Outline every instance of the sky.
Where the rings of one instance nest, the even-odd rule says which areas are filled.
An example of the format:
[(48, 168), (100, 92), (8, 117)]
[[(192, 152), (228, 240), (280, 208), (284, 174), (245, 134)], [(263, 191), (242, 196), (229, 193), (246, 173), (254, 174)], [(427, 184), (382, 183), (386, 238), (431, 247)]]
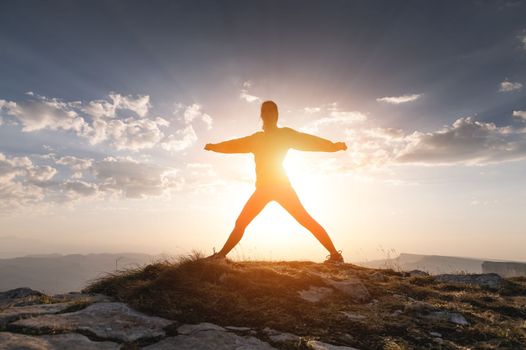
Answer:
[[(526, 21), (526, 2), (516, 1), (48, 1), (2, 1), (0, 15), (0, 257), (34, 253), (140, 252), (179, 255), (196, 250), (206, 254), (221, 248), (244, 204), (255, 188), (252, 155), (226, 155), (203, 151), (204, 145), (254, 133), (260, 129), (259, 108), (262, 101), (272, 99), (279, 105), (280, 125), (348, 144), (347, 152), (313, 153), (290, 151), (284, 165), (305, 208), (325, 227), (348, 261), (361, 261), (392, 257), (403, 252), (526, 261)], [(230, 254), (233, 259), (308, 259), (320, 262), (326, 254), (320, 243), (273, 202), (250, 224), (240, 245)]]

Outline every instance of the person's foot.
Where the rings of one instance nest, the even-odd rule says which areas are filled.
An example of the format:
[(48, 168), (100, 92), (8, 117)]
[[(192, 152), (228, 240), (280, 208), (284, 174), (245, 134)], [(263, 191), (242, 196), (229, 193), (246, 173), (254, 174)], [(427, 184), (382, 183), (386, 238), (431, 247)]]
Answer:
[(336, 252), (332, 253), (326, 257), (328, 258), (323, 262), (326, 264), (333, 264), (335, 265), (344, 264), (344, 259), (341, 253), (343, 253), (340, 251), (338, 251)]
[(227, 262), (226, 256), (222, 254), (218, 253), (215, 253), (205, 258), (204, 259), (204, 260), (214, 262), (224, 263)]

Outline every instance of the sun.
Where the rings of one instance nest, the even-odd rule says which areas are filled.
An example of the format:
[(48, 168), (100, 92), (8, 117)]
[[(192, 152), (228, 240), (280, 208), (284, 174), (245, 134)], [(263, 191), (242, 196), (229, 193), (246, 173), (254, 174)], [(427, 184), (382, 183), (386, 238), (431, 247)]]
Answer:
[(308, 188), (312, 188), (315, 177), (313, 164), (311, 159), (310, 162), (308, 158), (305, 154), (299, 152), (295, 152), (291, 151), (287, 156), (283, 164), (283, 166), (287, 174), (289, 179), (296, 190), (304, 190)]

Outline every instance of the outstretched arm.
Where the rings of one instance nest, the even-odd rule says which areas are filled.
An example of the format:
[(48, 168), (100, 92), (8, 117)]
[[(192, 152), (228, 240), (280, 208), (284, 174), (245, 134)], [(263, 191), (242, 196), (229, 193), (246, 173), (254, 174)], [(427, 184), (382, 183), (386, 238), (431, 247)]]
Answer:
[(347, 149), (346, 143), (342, 142), (333, 142), (329, 140), (316, 136), (305, 133), (299, 132), (293, 130), (292, 137), (291, 136), (292, 142), (291, 148), (303, 151), (333, 152)]
[(248, 137), (239, 138), (222, 142), (215, 144), (210, 143), (205, 145), (205, 150), (217, 152), (222, 153), (248, 153), (252, 152), (252, 136), (246, 136)]

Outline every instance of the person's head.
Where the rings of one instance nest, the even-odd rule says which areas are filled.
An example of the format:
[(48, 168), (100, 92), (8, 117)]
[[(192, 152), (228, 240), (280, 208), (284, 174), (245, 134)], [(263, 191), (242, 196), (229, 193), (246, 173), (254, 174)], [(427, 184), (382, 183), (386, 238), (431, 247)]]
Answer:
[(278, 115), (278, 108), (276, 103), (270, 100), (263, 102), (261, 106), (261, 118), (263, 122), (263, 130), (270, 130), (277, 127)]

